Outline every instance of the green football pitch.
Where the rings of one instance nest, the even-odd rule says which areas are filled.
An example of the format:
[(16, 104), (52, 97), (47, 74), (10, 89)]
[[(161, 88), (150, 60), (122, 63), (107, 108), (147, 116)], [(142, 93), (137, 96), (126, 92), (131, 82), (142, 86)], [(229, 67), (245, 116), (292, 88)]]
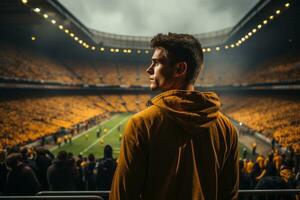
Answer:
[[(97, 159), (103, 157), (104, 146), (108, 144), (112, 146), (113, 150), (113, 155), (115, 159), (119, 156), (121, 140), (122, 135), (125, 127), (128, 120), (132, 114), (128, 113), (124, 113), (120, 114), (116, 114), (108, 120), (103, 122), (76, 136), (72, 140), (72, 144), (68, 143), (60, 145), (62, 147), (55, 146), (50, 150), (56, 155), (60, 150), (66, 150), (67, 152), (71, 152), (76, 156), (80, 154), (86, 156), (91, 153), (93, 153)], [(239, 142), (240, 155), (242, 155), (242, 151), (245, 146)], [(96, 131), (101, 127), (102, 131), (100, 137), (97, 137)], [(105, 134), (104, 132), (105, 128), (107, 130)]]

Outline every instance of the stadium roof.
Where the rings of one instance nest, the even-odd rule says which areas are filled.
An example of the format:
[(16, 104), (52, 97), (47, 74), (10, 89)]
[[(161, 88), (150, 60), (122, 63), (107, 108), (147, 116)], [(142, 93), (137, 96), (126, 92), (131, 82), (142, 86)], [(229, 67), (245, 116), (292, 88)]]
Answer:
[(140, 36), (152, 36), (160, 32), (181, 32), (195, 34), (217, 31), (226, 28), (234, 26), (259, 0), (248, 1), (244, 0), (229, 0), (225, 1), (215, 0), (162, 0), (138, 0), (109, 0), (59, 0), (68, 10), (88, 27), (103, 32), (107, 32), (121, 35)]

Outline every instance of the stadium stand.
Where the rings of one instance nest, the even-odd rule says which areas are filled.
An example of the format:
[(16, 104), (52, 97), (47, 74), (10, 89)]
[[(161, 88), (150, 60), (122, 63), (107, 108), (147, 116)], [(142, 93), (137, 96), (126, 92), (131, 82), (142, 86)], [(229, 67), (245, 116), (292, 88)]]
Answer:
[(110, 115), (107, 113), (130, 112), (135, 112), (146, 107), (146, 102), (149, 98), (149, 95), (138, 95), (140, 100), (137, 108), (134, 99), (138, 96), (134, 95), (103, 95), (99, 96), (59, 96), (35, 98), (24, 98), (16, 100), (0, 101), (0, 111), (1, 115), (0, 128), (2, 130), (0, 138), (0, 143), (1, 147), (5, 146), (12, 146), (30, 141), (36, 140), (44, 136), (47, 136), (56, 133), (61, 127), (68, 129), (79, 123), (87, 120), (96, 116), (105, 116)]
[(43, 53), (38, 53), (27, 47), (19, 46), (9, 43), (0, 42), (2, 47), (0, 50), (0, 76), (10, 78), (12, 79), (17, 78), (32, 80), (38, 80), (60, 82), (70, 83), (74, 83), (79, 82), (66, 67), (57, 61), (57, 59), (51, 59), (48, 54), (47, 56), (42, 54)]
[(284, 147), (292, 146), (296, 153), (300, 153), (300, 135), (298, 134), (300, 131), (300, 117), (299, 113), (300, 107), (299, 99), (295, 99), (291, 97), (278, 97), (263, 95), (265, 96), (245, 95), (225, 95), (221, 97), (223, 104), (223, 109), (225, 113), (229, 116), (259, 132), (272, 139), (273, 138)]

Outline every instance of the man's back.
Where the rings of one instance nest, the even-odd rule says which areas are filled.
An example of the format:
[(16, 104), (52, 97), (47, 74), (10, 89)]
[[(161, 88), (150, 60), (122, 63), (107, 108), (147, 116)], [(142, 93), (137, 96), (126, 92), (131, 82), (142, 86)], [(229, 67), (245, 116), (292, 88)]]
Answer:
[(235, 199), (237, 195), (238, 183), (238, 165), (237, 136), (234, 128), (227, 118), (222, 115), (219, 111), (220, 103), (216, 95), (212, 93), (204, 93), (179, 90), (171, 90), (155, 97), (151, 102), (154, 104), (147, 109), (133, 116), (129, 122), (125, 132), (118, 166), (113, 184), (110, 199), (174, 199)]

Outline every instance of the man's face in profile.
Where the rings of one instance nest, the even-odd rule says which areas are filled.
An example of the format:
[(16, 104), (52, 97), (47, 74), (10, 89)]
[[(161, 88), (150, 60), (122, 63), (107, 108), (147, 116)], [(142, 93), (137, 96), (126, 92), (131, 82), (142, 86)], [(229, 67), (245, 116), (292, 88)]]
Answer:
[(173, 77), (174, 72), (174, 68), (171, 66), (169, 61), (167, 57), (166, 58), (166, 53), (164, 49), (162, 48), (156, 48), (152, 57), (152, 62), (151, 64), (146, 71), (149, 75), (150, 85), (150, 89), (153, 90), (157, 90), (157, 89), (165, 91), (172, 89), (176, 89), (171, 87), (174, 85), (174, 81), (175, 81)]

